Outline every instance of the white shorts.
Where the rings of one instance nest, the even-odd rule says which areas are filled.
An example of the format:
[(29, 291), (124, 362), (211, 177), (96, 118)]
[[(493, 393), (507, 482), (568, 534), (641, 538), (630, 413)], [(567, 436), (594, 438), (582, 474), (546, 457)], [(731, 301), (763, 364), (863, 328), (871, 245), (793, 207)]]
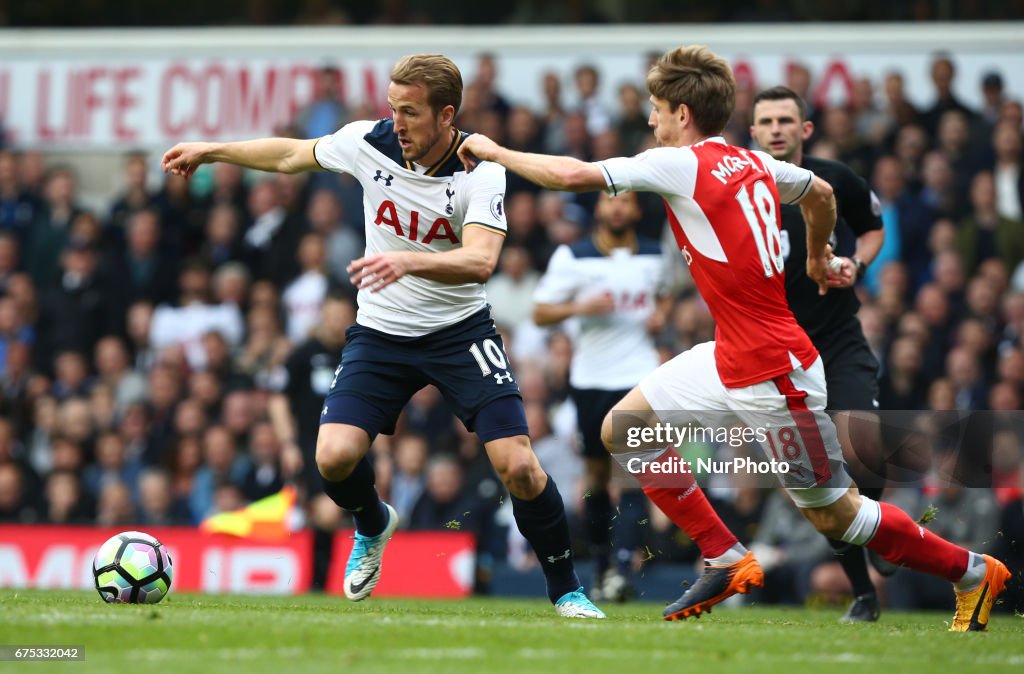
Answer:
[(661, 421), (676, 424), (694, 420), (703, 426), (725, 428), (739, 423), (755, 430), (758, 443), (769, 460), (789, 464), (789, 471), (776, 473), (796, 504), (802, 508), (815, 508), (827, 506), (839, 499), (851, 485), (834, 424), (826, 413), (827, 395), (823, 364), (820, 356), (808, 370), (798, 367), (786, 375), (742, 388), (727, 388), (722, 383), (716, 367), (714, 341), (698, 345), (660, 366), (640, 383), (639, 388)]

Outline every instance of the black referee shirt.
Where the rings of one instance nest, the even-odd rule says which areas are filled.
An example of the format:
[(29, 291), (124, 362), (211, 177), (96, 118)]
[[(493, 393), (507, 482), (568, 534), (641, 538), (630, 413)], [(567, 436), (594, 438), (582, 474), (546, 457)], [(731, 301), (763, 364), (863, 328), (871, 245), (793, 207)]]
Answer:
[[(805, 330), (820, 352), (849, 329), (850, 321), (855, 321), (860, 304), (852, 288), (830, 288), (826, 296), (819, 296), (817, 286), (806, 274), (806, 227), (799, 206), (781, 205), (782, 245), (785, 262), (786, 285), (788, 302), (798, 322)], [(852, 257), (855, 251), (857, 237), (869, 231), (882, 229), (881, 208), (865, 181), (843, 163), (811, 157), (804, 157), (802, 166), (812, 171), (832, 186), (837, 204), (837, 223), (830, 242), (836, 256)]]

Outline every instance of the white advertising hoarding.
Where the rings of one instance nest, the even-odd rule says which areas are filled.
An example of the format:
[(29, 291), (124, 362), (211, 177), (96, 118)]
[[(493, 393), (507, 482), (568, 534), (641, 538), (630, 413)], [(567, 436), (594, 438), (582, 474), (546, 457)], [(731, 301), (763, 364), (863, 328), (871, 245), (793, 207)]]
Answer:
[(266, 135), (289, 120), (312, 97), (316, 68), (329, 64), (340, 68), (344, 100), (354, 105), (368, 100), (383, 113), (389, 69), (397, 58), (410, 52), (441, 51), (453, 57), (471, 82), (479, 52), (494, 52), (498, 68), (498, 88), (514, 103), (540, 105), (542, 73), (553, 71), (562, 78), (565, 105), (573, 105), (572, 72), (578, 64), (594, 64), (602, 74), (601, 94), (612, 104), (618, 84), (627, 81), (642, 85), (647, 53), (684, 43), (704, 43), (730, 60), (739, 78), (760, 87), (783, 83), (791, 63), (803, 63), (811, 69), (815, 82), (814, 97), (836, 103), (845, 102), (854, 78), (869, 77), (878, 86), (887, 72), (902, 72), (911, 101), (927, 107), (933, 95), (928, 73), (934, 52), (948, 51), (957, 66), (956, 93), (969, 104), (980, 104), (980, 77), (991, 70), (1002, 74), (1010, 95), (1024, 96), (1024, 29), (1010, 23), (859, 26), (800, 24), (781, 26), (656, 26), (480, 29), (463, 28), (223, 29), (131, 31), (0, 31), (0, 120), (13, 144), (24, 147), (118, 151), (138, 147), (160, 148), (184, 138), (226, 140)]

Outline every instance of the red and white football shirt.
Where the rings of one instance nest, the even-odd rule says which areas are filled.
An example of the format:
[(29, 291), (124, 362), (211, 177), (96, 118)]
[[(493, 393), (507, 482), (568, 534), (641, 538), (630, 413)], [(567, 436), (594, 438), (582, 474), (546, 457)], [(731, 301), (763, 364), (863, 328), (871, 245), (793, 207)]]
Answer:
[(798, 202), (809, 190), (814, 178), (810, 171), (757, 152), (727, 144), (720, 136), (686, 147), (653, 149), (631, 158), (612, 158), (598, 163), (605, 175), (608, 193), (613, 196), (628, 191), (649, 191), (663, 196), (673, 233), (699, 290), (716, 322), (715, 357), (721, 382), (730, 389), (748, 386), (785, 374), (800, 366), (808, 369), (819, 355), (789, 309), (786, 297), (778, 204)]

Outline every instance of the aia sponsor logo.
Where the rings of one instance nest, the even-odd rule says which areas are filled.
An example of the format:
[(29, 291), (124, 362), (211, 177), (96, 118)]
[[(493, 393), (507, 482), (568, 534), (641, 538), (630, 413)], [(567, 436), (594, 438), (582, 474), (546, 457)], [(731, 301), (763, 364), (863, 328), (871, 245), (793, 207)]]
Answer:
[(450, 221), (445, 218), (438, 218), (427, 228), (424, 237), (420, 239), (421, 232), (420, 213), (414, 210), (409, 213), (409, 222), (405, 225), (400, 221), (396, 205), (391, 200), (386, 200), (378, 207), (375, 222), (377, 226), (387, 226), (392, 228), (397, 236), (428, 244), (438, 239), (446, 240), (456, 246), (460, 241), (454, 232)]

